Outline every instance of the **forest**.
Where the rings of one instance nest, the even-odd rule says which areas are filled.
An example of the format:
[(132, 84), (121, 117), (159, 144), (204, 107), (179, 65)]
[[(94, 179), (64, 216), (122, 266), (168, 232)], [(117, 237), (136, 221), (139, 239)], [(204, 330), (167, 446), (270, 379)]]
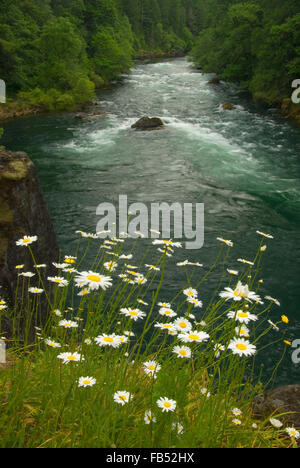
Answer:
[(262, 0), (243, 2), (231, 0), (30, 0), (0, 0), (0, 77), (6, 81), (9, 99), (16, 99), (24, 106), (32, 106), (47, 110), (71, 110), (91, 101), (95, 95), (96, 90), (130, 69), (136, 57), (154, 54), (158, 56), (171, 56), (179, 53), (190, 54), (195, 64), (205, 72), (215, 72), (223, 79), (237, 83), (249, 90), (255, 99), (270, 104), (279, 103), (291, 94), (291, 83), (300, 68), (300, 21), (299, 2), (295, 0)]

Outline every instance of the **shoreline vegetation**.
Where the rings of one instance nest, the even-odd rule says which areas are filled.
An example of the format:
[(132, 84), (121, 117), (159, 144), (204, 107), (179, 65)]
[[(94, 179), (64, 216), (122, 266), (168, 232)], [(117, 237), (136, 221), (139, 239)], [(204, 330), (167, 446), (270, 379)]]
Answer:
[(40, 4), (30, 0), (14, 5), (8, 0), (2, 0), (0, 8), (0, 76), (7, 84), (8, 105), (0, 105), (0, 121), (47, 112), (78, 111), (92, 103), (96, 96), (95, 92), (108, 86), (124, 73), (128, 72), (136, 60), (152, 60), (162, 58), (189, 55), (195, 66), (205, 73), (215, 73), (223, 80), (236, 83), (250, 92), (254, 100), (268, 106), (276, 106), (283, 116), (300, 125), (300, 106), (288, 101), (292, 93), (291, 82), (298, 78), (299, 62), (299, 31), (300, 19), (299, 8), (296, 0), (289, 0), (284, 4), (266, 0), (242, 2), (211, 0), (205, 2), (201, 0), (79, 0), (75, 3), (69, 0)]
[[(227, 269), (235, 248), (230, 240), (218, 238), (217, 256), (208, 270), (200, 264), (175, 259), (182, 247), (181, 243), (157, 239), (150, 241), (137, 234), (136, 238), (129, 235), (107, 239), (108, 231), (97, 234), (78, 231), (77, 251), (63, 255), (58, 263), (40, 265), (35, 253), (39, 242), (38, 236), (25, 236), (15, 242), (15, 247), (31, 261), (32, 271), (25, 271), (23, 265), (16, 265), (18, 281), (14, 303), (10, 304), (0, 297), (0, 317), (10, 319), (14, 335), (6, 337), (9, 348), (8, 368), (0, 370), (1, 423), (2, 427), (0, 446), (4, 448), (109, 448), (161, 448), (165, 447), (182, 448), (297, 448), (300, 433), (294, 426), (286, 422), (285, 415), (276, 411), (259, 420), (253, 410), (254, 397), (262, 393), (265, 386), (254, 370), (255, 356), (275, 346), (280, 347), (282, 356), (270, 371), (269, 385), (273, 380), (290, 344), (286, 338), (288, 317), (283, 316), (274, 323), (269, 320), (272, 308), (280, 306), (279, 300), (268, 296), (263, 297), (258, 274), (266, 251), (266, 242), (273, 242), (271, 235), (257, 231), (258, 238), (257, 249), (251, 260), (240, 259), (240, 272)], [(174, 268), (184, 268), (187, 280), (173, 299), (161, 297), (162, 284), (168, 280), (168, 271)], [(208, 305), (202, 303), (200, 293), (207, 278), (216, 268), (220, 273), (220, 282)], [(142, 260), (136, 256), (137, 243), (143, 242), (145, 248)], [(49, 277), (47, 268), (55, 266), (57, 274)], [(90, 262), (85, 261), (90, 250), (95, 254)], [(155, 264), (146, 264), (148, 258)], [(271, 342), (265, 339), (271, 333)]]

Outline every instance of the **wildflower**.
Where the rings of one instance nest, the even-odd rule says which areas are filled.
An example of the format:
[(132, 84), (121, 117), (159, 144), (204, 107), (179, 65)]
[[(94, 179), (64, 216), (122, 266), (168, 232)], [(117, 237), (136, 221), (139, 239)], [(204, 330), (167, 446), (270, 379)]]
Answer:
[(161, 367), (156, 361), (150, 360), (151, 361), (144, 362), (143, 367), (144, 365), (144, 370), (147, 375), (155, 376), (155, 375), (161, 368)]
[(160, 302), (159, 301), (158, 306), (162, 307), (171, 308), (171, 304), (169, 303), (164, 302)]
[(235, 416), (240, 416), (242, 415), (242, 411), (238, 408), (234, 408), (232, 411), (232, 414)]
[(183, 292), (183, 294), (189, 297), (196, 298), (197, 298), (198, 294), (196, 290), (190, 287), (190, 288), (185, 289)]
[(24, 265), (19, 265), (15, 266), (15, 269), (23, 269), (24, 267)]
[(162, 409), (162, 412), (170, 412), (168, 411), (174, 412), (174, 411), (176, 408), (176, 401), (168, 398), (166, 397), (159, 397), (161, 398), (157, 400), (157, 403), (158, 407)]
[(92, 340), (89, 338), (88, 338), (84, 340), (84, 343), (87, 345), (91, 345), (92, 344)]
[(77, 273), (77, 270), (73, 268), (72, 268), (68, 267), (70, 268), (65, 268), (62, 270), (63, 272), (72, 274), (73, 273)]
[(80, 296), (84, 296), (89, 294), (90, 292), (90, 290), (86, 288), (82, 290), (76, 295)]
[(277, 326), (270, 320), (268, 320), (268, 322), (275, 331), (279, 332), (279, 330), (280, 330), (278, 326)]
[(287, 346), (291, 346), (292, 344), (290, 341), (286, 340), (284, 340), (284, 342)]
[(241, 339), (235, 338), (230, 342), (230, 343), (228, 347), (234, 353), (232, 354), (237, 354), (240, 356), (244, 356), (242, 355), (249, 356), (254, 355), (256, 352), (256, 346), (253, 345), (248, 341), (242, 338)]
[(69, 353), (65, 352), (58, 355), (57, 358), (63, 360), (63, 364), (67, 364), (70, 362), (75, 362), (84, 361), (84, 357), (80, 354), (76, 352), (74, 353)]
[(174, 317), (178, 314), (176, 313), (170, 308), (162, 307), (161, 309), (160, 307), (159, 313), (160, 315), (164, 315), (168, 317)]
[(78, 325), (75, 321), (67, 320), (61, 320), (58, 324), (58, 325), (63, 327), (66, 328), (77, 328), (78, 326)]
[(187, 300), (190, 303), (195, 307), (197, 308), (201, 308), (203, 305), (202, 301), (201, 301), (196, 298), (192, 297), (188, 297)]
[(36, 264), (38, 265), (34, 265), (34, 268), (38, 269), (45, 268), (48, 266), (45, 264)]
[(95, 385), (96, 383), (96, 379), (91, 377), (80, 377), (78, 382), (78, 386), (81, 387), (91, 387)]
[(53, 262), (52, 264), (55, 268), (59, 269), (63, 269), (67, 267), (69, 265), (66, 263), (57, 263)]
[(137, 299), (137, 302), (143, 305), (148, 306), (149, 304), (141, 299)]
[(166, 249), (164, 250), (159, 248), (158, 251), (163, 254), (169, 257), (173, 256), (172, 255), (172, 254), (167, 251), (170, 250), (171, 250), (173, 254), (173, 252), (172, 249)]
[(34, 294), (41, 294), (45, 291), (42, 289), (37, 288), (33, 287), (31, 287), (27, 290), (31, 293)]
[(61, 346), (61, 344), (54, 341), (49, 338), (45, 340), (45, 343), (49, 346), (53, 348), (60, 348)]
[(265, 299), (275, 303), (277, 306), (280, 306), (280, 302), (276, 299), (270, 296), (265, 296)]
[(60, 287), (64, 287), (68, 286), (69, 282), (63, 278), (61, 277), (48, 277), (47, 280), (56, 284)]
[(160, 268), (159, 268), (154, 265), (145, 264), (145, 265), (149, 270), (160, 271)]
[(248, 324), (250, 321), (254, 321), (258, 320), (258, 317), (255, 315), (248, 312), (244, 312), (243, 310), (238, 310), (237, 312), (235, 311), (230, 311), (227, 315), (228, 318), (233, 319), (234, 319), (239, 322), (242, 323)]
[(117, 403), (122, 405), (122, 406), (129, 402), (129, 401), (132, 397), (130, 393), (126, 391), (116, 391), (114, 395), (114, 401)]
[(286, 324), (290, 323), (289, 322), (289, 320), (287, 316), (283, 315), (281, 317), (282, 322)]
[(232, 420), (232, 423), (235, 425), (239, 426), (243, 423), (238, 419), (236, 418)]
[(87, 233), (83, 231), (77, 231), (75, 232), (79, 234), (84, 238), (95, 239), (99, 239), (98, 235), (97, 234)]
[(135, 321), (136, 321), (140, 318), (142, 319), (147, 315), (139, 309), (134, 309), (122, 308), (120, 311), (120, 313), (126, 316), (131, 318)]
[(149, 410), (145, 412), (144, 418), (145, 424), (149, 424), (154, 423), (157, 421), (156, 417), (152, 414), (151, 410)]
[(226, 244), (227, 246), (232, 247), (233, 247), (233, 242), (231, 240), (227, 240), (223, 238), (218, 237), (217, 240)]
[(226, 301), (230, 299), (234, 301), (242, 301), (240, 300), (244, 299), (247, 301), (253, 301), (261, 303), (261, 298), (252, 291), (249, 291), (249, 289), (248, 285), (243, 285), (239, 280), (236, 287), (233, 291), (233, 289), (229, 287), (225, 287), (225, 290), (219, 294), (221, 298), (222, 296)]
[(167, 330), (170, 335), (178, 334), (173, 324), (169, 323), (157, 323), (153, 326), (159, 328), (163, 330)]
[(236, 260), (242, 263), (247, 264), (251, 266), (254, 266), (254, 262), (244, 259), (240, 258)]
[(171, 247), (182, 248), (182, 244), (178, 242), (174, 242), (171, 240), (162, 240), (156, 239), (153, 241), (153, 245), (163, 245), (169, 247)]
[(80, 287), (82, 286), (86, 286), (91, 290), (97, 290), (101, 287), (105, 291), (108, 287), (112, 286), (112, 279), (108, 276), (101, 275), (97, 273), (90, 271), (85, 271), (83, 272), (79, 272), (77, 277), (76, 275), (75, 280), (75, 284)]
[(16, 240), (16, 245), (19, 246), (27, 246), (37, 241), (38, 237), (36, 236), (24, 236), (23, 238), (17, 241)]
[(144, 284), (148, 281), (143, 275), (139, 274), (135, 279), (134, 282), (138, 284)]
[(227, 272), (231, 275), (235, 275), (236, 277), (239, 273), (237, 270), (227, 269)]
[(194, 331), (188, 331), (190, 332), (179, 334), (178, 337), (179, 339), (184, 342), (196, 342), (201, 343), (205, 341), (209, 338), (209, 335), (207, 333), (200, 331), (202, 332)]
[(267, 248), (266, 244), (265, 246), (264, 244), (260, 249), (261, 252), (265, 252)]
[(132, 332), (130, 331), (124, 331), (124, 335), (127, 336), (132, 337), (136, 335)]
[(176, 430), (178, 435), (180, 435), (184, 432), (183, 430), (183, 426), (178, 422), (174, 422), (172, 425), (172, 430)]
[(283, 425), (283, 424), (280, 420), (273, 418), (272, 417), (269, 421), (273, 427), (278, 428), (276, 429), (280, 429)]
[(192, 266), (203, 267), (203, 264), (201, 264), (197, 262), (195, 263), (196, 262), (191, 262), (187, 260), (185, 260), (185, 261), (177, 263), (177, 266), (181, 267), (188, 266)]
[(216, 344), (214, 347), (215, 352), (215, 356), (216, 358), (220, 357), (221, 351), (222, 353), (225, 349), (225, 347), (221, 344)]
[(235, 331), (237, 335), (237, 336), (247, 338), (251, 335), (249, 335), (249, 330), (246, 326), (242, 326), (241, 327), (237, 327), (236, 326)]
[(0, 306), (0, 310), (3, 310), (7, 308), (8, 307), (4, 304), (1, 304)]
[(120, 255), (119, 259), (131, 260), (133, 257), (133, 255), (131, 254), (127, 255), (124, 254)]
[(29, 272), (23, 272), (18, 275), (21, 276), (31, 278), (35, 276), (35, 273)]
[(265, 232), (256, 231), (256, 233), (262, 236), (267, 238), (274, 239), (274, 237), (272, 235), (264, 233)]
[(53, 312), (56, 316), (61, 317), (62, 316), (62, 312), (58, 309), (54, 309)]
[(285, 430), (291, 438), (297, 439), (300, 438), (300, 432), (298, 432), (295, 428), (291, 427), (286, 428)]
[(64, 263), (71, 264), (72, 264), (76, 263), (77, 257), (69, 256), (65, 256), (64, 259)]
[(178, 317), (173, 323), (174, 326), (176, 330), (186, 332), (192, 330), (192, 324), (186, 319), (182, 317)]
[(182, 358), (191, 358), (191, 350), (189, 347), (185, 346), (175, 346), (172, 351), (175, 354), (177, 354), (177, 357)]
[(116, 262), (110, 261), (112, 262), (108, 262), (104, 263), (104, 268), (110, 272), (111, 272), (115, 271), (118, 265), (117, 262)]
[(95, 342), (100, 346), (110, 346), (114, 348), (116, 348), (120, 346), (121, 342), (120, 337), (114, 334), (109, 335), (103, 334), (101, 335), (100, 335), (95, 338)]
[(211, 395), (209, 391), (208, 393), (208, 389), (204, 387), (204, 389), (203, 387), (200, 391), (201, 395), (206, 396), (206, 398), (210, 398)]

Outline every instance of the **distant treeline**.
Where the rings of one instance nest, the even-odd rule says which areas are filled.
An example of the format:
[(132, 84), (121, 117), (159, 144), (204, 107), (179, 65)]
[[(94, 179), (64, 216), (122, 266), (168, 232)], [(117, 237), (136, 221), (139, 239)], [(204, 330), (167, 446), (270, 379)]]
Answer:
[(197, 15), (194, 11), (193, 0), (20, 0), (0, 0), (0, 77), (6, 81), (9, 96), (16, 98), (26, 106), (36, 106), (50, 110), (71, 109), (92, 100), (95, 90), (131, 68), (133, 58), (141, 53), (171, 54), (177, 51), (188, 52), (192, 46), (193, 36), (197, 29)]
[(200, 34), (192, 53), (193, 58), (197, 65), (207, 72), (215, 72), (223, 78), (227, 80), (240, 83), (244, 87), (248, 89), (256, 100), (271, 104), (281, 103), (284, 98), (291, 96), (292, 92), (291, 84), (294, 79), (300, 79), (300, 0), (257, 0), (242, 2), (234, 0), (204, 0), (197, 3), (201, 20), (198, 26), (201, 30)]

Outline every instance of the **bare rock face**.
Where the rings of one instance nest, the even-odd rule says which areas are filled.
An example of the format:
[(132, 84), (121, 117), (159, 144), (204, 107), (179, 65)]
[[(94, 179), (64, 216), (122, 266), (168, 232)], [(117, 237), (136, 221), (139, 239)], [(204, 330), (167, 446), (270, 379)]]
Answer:
[(255, 398), (253, 406), (254, 414), (260, 418), (266, 418), (276, 411), (278, 414), (285, 413), (291, 413), (279, 418), (287, 424), (294, 426), (299, 429), (300, 427), (300, 385), (289, 385), (270, 390)]
[[(13, 302), (17, 278), (16, 265), (24, 264), (24, 271), (35, 271), (32, 260), (26, 247), (16, 247), (16, 241), (26, 235), (38, 235), (38, 241), (32, 245), (37, 262), (49, 265), (59, 258), (59, 251), (53, 226), (37, 175), (35, 166), (26, 154), (22, 152), (15, 153), (0, 149), (0, 271), (0, 295), (9, 302)], [(40, 271), (45, 277), (54, 271), (51, 267), (44, 272)], [(37, 276), (32, 279), (33, 286), (36, 281)]]
[(151, 130), (163, 127), (165, 125), (164, 124), (160, 118), (155, 118), (157, 117), (151, 118), (145, 116), (140, 119), (135, 123), (131, 126), (131, 128), (139, 130)]

